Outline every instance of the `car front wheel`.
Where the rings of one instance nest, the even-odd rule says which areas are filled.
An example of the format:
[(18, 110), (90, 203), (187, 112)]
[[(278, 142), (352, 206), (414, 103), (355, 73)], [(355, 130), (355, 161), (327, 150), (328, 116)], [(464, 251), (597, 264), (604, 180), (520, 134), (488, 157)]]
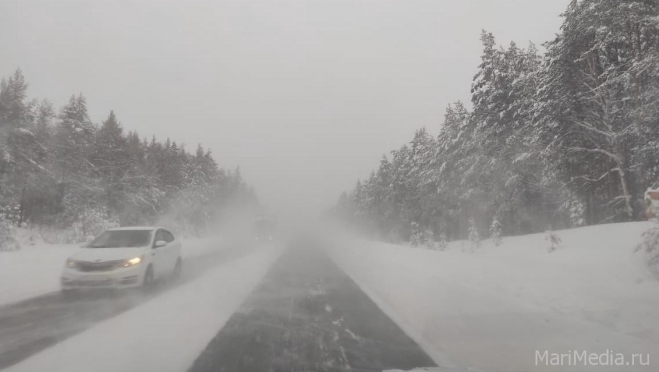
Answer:
[(154, 283), (154, 275), (153, 266), (149, 265), (144, 275), (143, 281), (142, 284), (142, 288), (149, 290), (153, 287)]
[(182, 272), (182, 262), (181, 258), (178, 258), (177, 260), (173, 274), (173, 279), (174, 281), (178, 281), (180, 279)]

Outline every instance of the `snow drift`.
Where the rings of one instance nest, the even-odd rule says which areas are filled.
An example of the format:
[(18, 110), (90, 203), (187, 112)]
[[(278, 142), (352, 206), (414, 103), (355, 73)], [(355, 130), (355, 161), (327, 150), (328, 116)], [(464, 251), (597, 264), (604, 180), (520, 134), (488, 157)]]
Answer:
[[(487, 240), (473, 253), (465, 248), (470, 242), (452, 242), (446, 251), (433, 251), (362, 240), (347, 240), (340, 242), (330, 254), (389, 316), (398, 322), (442, 367), (475, 367), (490, 371), (579, 370), (579, 365), (563, 369), (535, 364), (535, 351), (564, 352), (572, 350), (585, 350), (592, 352), (648, 353), (659, 356), (659, 283), (649, 271), (641, 254), (634, 253), (643, 232), (650, 227), (650, 223), (627, 223), (589, 227), (557, 232), (563, 243), (553, 252), (548, 254), (545, 233), (505, 238), (499, 247)], [(638, 371), (652, 366), (632, 369)]]

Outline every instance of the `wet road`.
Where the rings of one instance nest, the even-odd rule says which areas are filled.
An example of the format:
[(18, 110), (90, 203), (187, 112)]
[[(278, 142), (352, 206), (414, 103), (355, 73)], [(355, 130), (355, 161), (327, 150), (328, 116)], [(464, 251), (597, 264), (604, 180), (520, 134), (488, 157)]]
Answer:
[(430, 357), (372, 302), (351, 279), (320, 251), (303, 246), (291, 249), (278, 260), (260, 284), (210, 343), (187, 372), (219, 372), (248, 371), (252, 372), (301, 371), (380, 371), (388, 369), (407, 369), (436, 366)]
[(58, 292), (48, 294), (14, 304), (0, 307), (0, 369), (11, 366), (36, 353), (90, 327), (94, 324), (112, 317), (141, 304), (171, 288), (194, 279), (213, 267), (231, 262), (252, 252), (254, 250), (241, 245), (234, 248), (221, 249), (218, 253), (184, 259), (183, 275), (178, 283), (164, 283), (151, 294), (144, 294), (138, 290), (124, 291), (116, 293), (107, 293), (89, 294), (75, 300), (67, 300), (62, 298)]

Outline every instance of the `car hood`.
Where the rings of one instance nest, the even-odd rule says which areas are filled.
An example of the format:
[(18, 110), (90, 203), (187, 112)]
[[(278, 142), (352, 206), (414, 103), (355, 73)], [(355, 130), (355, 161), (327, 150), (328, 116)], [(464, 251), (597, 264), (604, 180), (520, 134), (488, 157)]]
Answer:
[(145, 247), (130, 247), (128, 248), (83, 248), (71, 256), (70, 257), (71, 259), (80, 261), (97, 262), (111, 261), (115, 260), (128, 259), (143, 255), (145, 251)]

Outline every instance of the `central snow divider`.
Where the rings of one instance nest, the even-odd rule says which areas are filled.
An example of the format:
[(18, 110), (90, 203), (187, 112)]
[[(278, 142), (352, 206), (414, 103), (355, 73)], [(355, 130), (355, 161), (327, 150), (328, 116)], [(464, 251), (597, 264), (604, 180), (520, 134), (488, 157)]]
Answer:
[(259, 250), (241, 259), (214, 269), (196, 280), (166, 292), (151, 300), (118, 316), (101, 323), (46, 350), (8, 369), (13, 372), (56, 371), (79, 372), (136, 372), (140, 371), (179, 372), (187, 370), (193, 362), (257, 285), (281, 253), (281, 248), (268, 247)]

